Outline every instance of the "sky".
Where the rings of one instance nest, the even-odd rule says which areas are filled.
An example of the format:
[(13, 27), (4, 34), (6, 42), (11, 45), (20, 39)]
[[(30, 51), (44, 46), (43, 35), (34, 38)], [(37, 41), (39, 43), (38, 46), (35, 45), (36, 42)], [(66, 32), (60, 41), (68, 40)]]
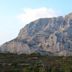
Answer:
[(35, 20), (39, 18), (51, 17), (58, 16), (62, 15), (63, 16), (71, 12), (72, 12), (72, 0), (0, 0), (0, 45), (7, 41), (11, 40), (12, 39), (16, 38), (21, 28), (23, 27), (30, 22)]

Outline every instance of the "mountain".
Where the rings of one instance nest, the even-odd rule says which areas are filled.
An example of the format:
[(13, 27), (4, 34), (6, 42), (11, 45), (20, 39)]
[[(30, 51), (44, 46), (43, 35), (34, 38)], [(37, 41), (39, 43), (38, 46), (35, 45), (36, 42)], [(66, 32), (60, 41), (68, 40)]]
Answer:
[(46, 54), (50, 55), (67, 56), (72, 55), (72, 13), (69, 14), (64, 17), (62, 16), (50, 18), (41, 18), (34, 21), (28, 24), (23, 28), (21, 29), (17, 37), (14, 39), (8, 42), (7, 42), (0, 46), (0, 52), (5, 53), (9, 52), (14, 53), (22, 54), (23, 53), (28, 54), (35, 53)]

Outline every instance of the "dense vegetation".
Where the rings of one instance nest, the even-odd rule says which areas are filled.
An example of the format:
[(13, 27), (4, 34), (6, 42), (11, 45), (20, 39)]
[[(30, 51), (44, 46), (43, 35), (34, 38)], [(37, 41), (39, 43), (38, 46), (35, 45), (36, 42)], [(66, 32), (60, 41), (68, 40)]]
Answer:
[(58, 57), (54, 56), (42, 56), (39, 54), (33, 54), (29, 55), (23, 54), (19, 55), (15, 54), (5, 53), (4, 54), (0, 53), (0, 72), (72, 72), (72, 57), (66, 57), (62, 56)]

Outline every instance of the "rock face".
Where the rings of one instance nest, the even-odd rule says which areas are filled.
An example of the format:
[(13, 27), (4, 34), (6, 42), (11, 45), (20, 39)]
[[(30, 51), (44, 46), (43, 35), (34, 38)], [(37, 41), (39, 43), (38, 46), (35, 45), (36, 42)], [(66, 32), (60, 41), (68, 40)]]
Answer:
[(13, 40), (12, 40), (8, 42), (7, 42), (0, 47), (0, 52), (8, 52), (22, 54), (20, 53), (30, 54), (36, 52), (43, 54), (56, 55), (60, 55), (58, 56), (64, 55), (64, 56), (68, 55), (72, 55), (72, 13), (69, 14), (64, 17), (60, 16), (59, 17), (47, 18), (41, 18), (28, 24), (23, 28), (21, 29), (18, 35), (18, 37)]

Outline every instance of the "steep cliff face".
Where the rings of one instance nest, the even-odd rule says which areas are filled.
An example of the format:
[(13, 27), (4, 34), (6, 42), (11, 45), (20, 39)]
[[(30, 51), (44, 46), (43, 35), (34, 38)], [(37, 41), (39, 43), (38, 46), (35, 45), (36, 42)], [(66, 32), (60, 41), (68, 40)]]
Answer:
[(37, 52), (43, 54), (47, 54), (62, 55), (72, 55), (72, 13), (69, 14), (64, 17), (60, 16), (59, 17), (47, 18), (41, 18), (28, 24), (23, 28), (21, 29), (18, 35), (18, 37), (11, 41), (7, 42), (0, 47), (0, 51), (3, 52), (20, 53), (18, 54), (24, 53), (29, 54), (35, 52)]

